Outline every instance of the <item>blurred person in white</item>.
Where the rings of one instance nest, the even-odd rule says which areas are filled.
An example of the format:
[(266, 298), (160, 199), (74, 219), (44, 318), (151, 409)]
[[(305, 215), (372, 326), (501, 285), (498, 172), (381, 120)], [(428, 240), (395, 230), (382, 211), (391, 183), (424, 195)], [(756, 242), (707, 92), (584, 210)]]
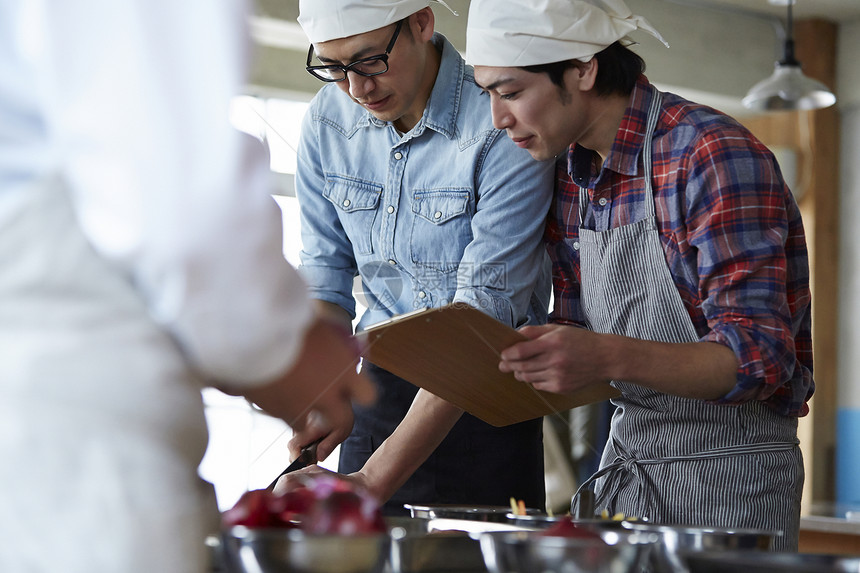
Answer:
[(315, 317), (302, 280), (283, 258), (280, 212), (269, 194), (267, 157), (261, 144), (231, 128), (228, 118), (229, 101), (241, 88), (247, 60), (246, 7), (243, 1), (85, 0), (81, 1), (5, 0), (0, 4), (0, 503), (0, 572), (195, 573), (207, 570), (204, 536), (219, 526), (213, 489), (196, 475), (208, 439), (200, 390), (206, 384), (247, 398), (300, 430), (311, 409), (332, 425), (352, 419), (350, 400), (371, 401), (373, 387), (355, 372), (353, 352), (338, 330)]

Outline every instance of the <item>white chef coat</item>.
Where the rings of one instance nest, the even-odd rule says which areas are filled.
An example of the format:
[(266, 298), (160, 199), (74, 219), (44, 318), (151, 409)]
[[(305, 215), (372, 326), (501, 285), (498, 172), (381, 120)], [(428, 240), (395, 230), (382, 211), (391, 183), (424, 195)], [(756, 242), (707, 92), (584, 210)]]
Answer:
[(268, 167), (262, 144), (235, 131), (228, 123), (229, 100), (241, 88), (247, 55), (245, 1), (183, 0), (0, 0), (0, 508), (0, 571), (133, 572), (202, 571), (202, 537), (216, 516), (214, 501), (195, 475), (207, 441), (199, 387), (205, 380), (220, 380), (240, 388), (264, 383), (291, 365), (312, 315), (302, 282), (283, 258), (280, 212), (268, 192)]

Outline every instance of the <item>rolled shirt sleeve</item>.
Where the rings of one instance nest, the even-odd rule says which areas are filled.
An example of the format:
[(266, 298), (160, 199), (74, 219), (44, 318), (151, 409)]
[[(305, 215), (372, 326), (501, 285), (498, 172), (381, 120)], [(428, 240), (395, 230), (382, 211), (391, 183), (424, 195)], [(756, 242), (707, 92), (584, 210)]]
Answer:
[(736, 387), (716, 403), (735, 404), (751, 400), (765, 400), (780, 411), (803, 411), (805, 402), (812, 389), (808, 272), (805, 243), (799, 211), (780, 175), (774, 159), (761, 144), (740, 131), (733, 133), (725, 127), (720, 135), (706, 134), (692, 156), (691, 165), (700, 166), (691, 170), (688, 185), (688, 240), (698, 253), (699, 292), (703, 293), (702, 308), (710, 329), (701, 340), (724, 344), (735, 352), (739, 364)]
[(323, 194), (326, 178), (321, 160), (321, 151), (317, 122), (312, 118), (318, 102), (313, 102), (303, 119), (302, 131), (297, 156), (296, 190), (302, 212), (301, 225), (302, 249), (300, 270), (308, 283), (310, 293), (313, 298), (338, 305), (346, 310), (353, 319), (356, 315), (355, 300), (352, 294), (354, 277), (358, 274), (358, 266), (353, 254), (353, 247), (340, 221), (335, 207)]
[(523, 309), (529, 308), (529, 300), (534, 294), (543, 299), (543, 316), (530, 318), (544, 323), (548, 312), (549, 262), (542, 239), (553, 188), (554, 166), (552, 161), (538, 162), (523, 154), (503, 132), (499, 132), (491, 142), (477, 182), (480, 197), (477, 209), (471, 221), (473, 240), (466, 246), (458, 270), (458, 282), (454, 302), (464, 302), (482, 310), (500, 321), (513, 327), (521, 326), (525, 319)]

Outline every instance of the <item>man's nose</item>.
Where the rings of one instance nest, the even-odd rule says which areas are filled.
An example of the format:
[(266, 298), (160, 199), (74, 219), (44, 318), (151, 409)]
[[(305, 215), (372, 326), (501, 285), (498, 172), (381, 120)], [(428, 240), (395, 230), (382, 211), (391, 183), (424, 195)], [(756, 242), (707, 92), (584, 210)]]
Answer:
[(506, 106), (496, 99), (491, 99), (491, 114), (494, 128), (501, 130), (509, 128), (513, 124), (513, 119)]
[(349, 85), (348, 91), (352, 97), (357, 100), (361, 100), (373, 89), (373, 80), (371, 77), (363, 76), (352, 71), (348, 71), (346, 75), (346, 80)]

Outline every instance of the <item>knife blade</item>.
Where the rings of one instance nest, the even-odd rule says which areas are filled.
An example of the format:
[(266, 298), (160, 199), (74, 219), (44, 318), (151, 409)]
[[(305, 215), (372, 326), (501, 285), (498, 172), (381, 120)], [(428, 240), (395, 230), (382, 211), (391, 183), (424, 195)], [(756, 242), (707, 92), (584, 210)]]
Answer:
[(322, 439), (321, 437), (313, 442), (303, 447), (300, 451), (299, 456), (284, 469), (271, 483), (267, 488), (269, 490), (273, 490), (280, 478), (288, 473), (301, 469), (316, 462), (317, 460), (316, 454), (318, 445)]

